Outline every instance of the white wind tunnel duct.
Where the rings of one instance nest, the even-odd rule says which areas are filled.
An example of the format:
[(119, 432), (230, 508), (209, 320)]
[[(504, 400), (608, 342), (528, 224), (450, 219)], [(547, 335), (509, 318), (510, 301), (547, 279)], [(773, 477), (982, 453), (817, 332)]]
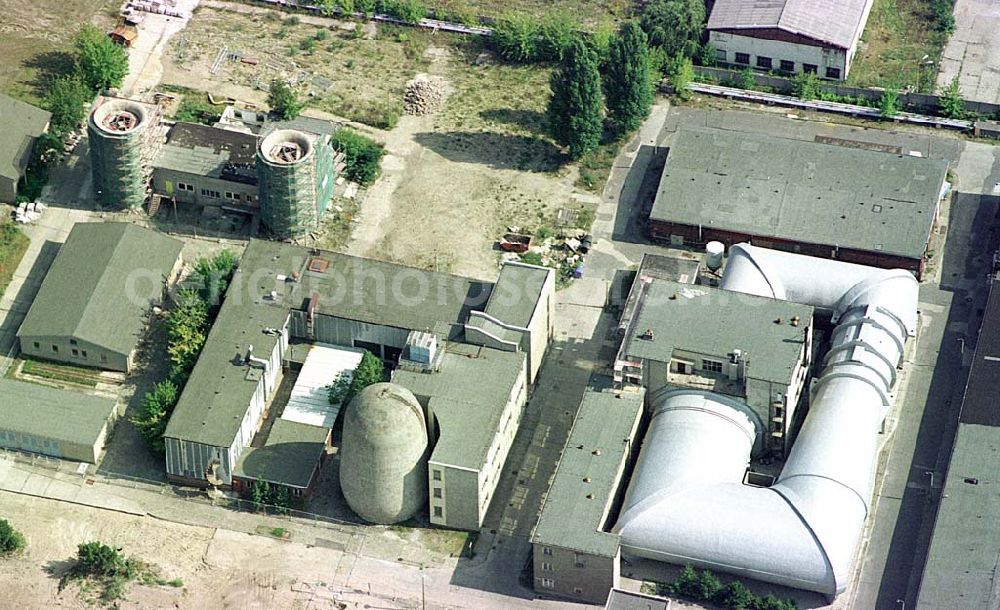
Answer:
[(916, 333), (918, 284), (910, 272), (886, 270), (742, 245), (732, 247), (721, 287), (729, 290), (809, 304), (832, 314), (831, 349), (813, 388), (810, 410), (778, 480), (769, 489), (742, 485), (742, 478), (756, 442), (766, 431), (750, 412), (727, 397), (703, 391), (671, 390), (652, 397), (653, 415), (616, 529), (621, 534), (623, 553), (678, 564), (688, 563), (746, 577), (818, 592), (833, 598), (845, 588), (870, 506), (880, 426), (890, 407), (890, 394), (907, 338)]

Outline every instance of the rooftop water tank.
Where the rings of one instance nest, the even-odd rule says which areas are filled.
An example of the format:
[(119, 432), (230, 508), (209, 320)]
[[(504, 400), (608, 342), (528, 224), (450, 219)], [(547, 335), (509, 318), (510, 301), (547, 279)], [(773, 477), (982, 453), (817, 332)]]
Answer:
[(725, 251), (725, 247), (723, 243), (718, 241), (711, 241), (706, 244), (706, 265), (710, 270), (715, 271), (721, 268)]
[(345, 413), (340, 471), (340, 485), (348, 506), (364, 520), (379, 524), (393, 524), (411, 519), (427, 501), (427, 454), (428, 440), (425, 417), (421, 405), (409, 390), (392, 383), (378, 383), (365, 388), (351, 401)]

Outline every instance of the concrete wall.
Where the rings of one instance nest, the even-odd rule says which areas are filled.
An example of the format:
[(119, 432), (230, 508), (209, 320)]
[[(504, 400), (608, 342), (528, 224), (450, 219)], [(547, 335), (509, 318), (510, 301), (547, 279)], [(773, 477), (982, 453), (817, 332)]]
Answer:
[[(154, 168), (152, 175), (152, 192), (168, 197), (174, 197), (179, 204), (190, 204), (209, 207), (228, 206), (256, 211), (259, 207), (257, 186), (186, 173), (163, 168)], [(202, 193), (202, 189), (218, 192), (221, 196), (217, 198)], [(227, 193), (235, 194), (239, 199), (228, 198)], [(192, 190), (181, 188), (182, 184), (191, 186)]]
[[(822, 78), (841, 80), (846, 78), (849, 67), (848, 53), (842, 49), (810, 45), (779, 40), (764, 39), (724, 32), (712, 31), (709, 35), (709, 41), (716, 49), (726, 52), (726, 58), (721, 63), (756, 69), (779, 71), (783, 59), (794, 63), (793, 73), (802, 73), (804, 64), (811, 64), (817, 66), (817, 75)], [(759, 67), (757, 63), (759, 57), (771, 57), (772, 63), (771, 69)], [(749, 64), (738, 64), (735, 58), (737, 52), (749, 54)], [(827, 68), (840, 70), (840, 77), (827, 77)]]
[(539, 301), (528, 325), (530, 347), (529, 352), (529, 382), (533, 385), (539, 371), (553, 333), (554, 306), (555, 298), (554, 273), (550, 273), (543, 287)]
[(22, 354), (36, 358), (114, 371), (128, 372), (131, 368), (132, 355), (113, 351), (72, 337), (62, 336), (20, 336), (20, 350)]
[(590, 555), (559, 547), (533, 544), (534, 587), (539, 593), (556, 595), (596, 604), (603, 604), (606, 600), (610, 590), (618, 584), (620, 577), (620, 552), (613, 557), (606, 557)]
[(749, 242), (757, 246), (848, 262), (886, 269), (904, 269), (912, 272), (920, 280), (922, 275), (924, 266), (924, 258), (917, 259), (884, 253), (787, 240), (769, 236), (759, 236), (713, 228), (682, 224), (649, 219), (649, 232), (651, 238), (670, 242), (674, 245), (697, 245), (712, 241), (721, 241), (728, 247), (738, 243)]

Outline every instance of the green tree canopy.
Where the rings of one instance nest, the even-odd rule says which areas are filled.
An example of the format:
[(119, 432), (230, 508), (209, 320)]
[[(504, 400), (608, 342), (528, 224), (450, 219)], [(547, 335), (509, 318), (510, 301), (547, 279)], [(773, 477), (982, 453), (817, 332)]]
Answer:
[(271, 81), (268, 98), (268, 103), (273, 113), (283, 120), (291, 120), (298, 116), (304, 105), (298, 98), (295, 92), (287, 82), (279, 79), (275, 79)]
[(554, 137), (559, 144), (568, 147), (571, 158), (578, 159), (600, 145), (603, 127), (601, 82), (596, 54), (583, 40), (577, 39), (569, 48), (559, 69), (553, 73), (551, 81), (552, 95), (549, 102), (547, 113), (550, 128)]
[(75, 43), (76, 57), (80, 76), (87, 85), (94, 91), (99, 91), (120, 86), (128, 72), (128, 55), (124, 47), (114, 43), (106, 34), (99, 29), (91, 25), (85, 25), (76, 38)]
[(155, 451), (162, 454), (165, 450), (163, 436), (168, 422), (178, 399), (178, 390), (176, 384), (170, 380), (164, 380), (156, 384), (152, 390), (144, 395), (141, 414), (132, 420), (139, 434), (150, 446)]
[(84, 81), (77, 76), (60, 77), (54, 80), (45, 98), (45, 108), (51, 112), (50, 132), (58, 138), (62, 138), (77, 128), (85, 118), (85, 105), (91, 101), (93, 94)]
[(357, 394), (370, 385), (384, 381), (385, 374), (383, 361), (370, 352), (365, 351), (359, 364), (351, 376), (341, 375), (336, 380), (329, 388), (329, 400), (331, 404), (348, 404)]
[(605, 96), (609, 117), (619, 132), (626, 133), (638, 127), (649, 114), (653, 100), (653, 86), (650, 78), (649, 57), (647, 36), (637, 23), (630, 21), (624, 24), (617, 36), (612, 39), (609, 46), (607, 69), (605, 77)]
[(4, 519), (0, 519), (0, 556), (6, 556), (18, 552), (24, 548), (25, 542), (23, 535), (15, 529)]
[(640, 14), (640, 24), (648, 35), (651, 44), (663, 48), (670, 57), (684, 56), (692, 57), (699, 51), (701, 35), (706, 17), (704, 0), (650, 0), (643, 8)]

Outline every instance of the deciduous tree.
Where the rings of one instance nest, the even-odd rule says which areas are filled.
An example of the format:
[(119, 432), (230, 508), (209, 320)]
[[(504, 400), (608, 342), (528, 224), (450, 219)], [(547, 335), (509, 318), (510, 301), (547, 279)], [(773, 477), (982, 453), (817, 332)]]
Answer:
[(651, 44), (661, 47), (672, 57), (683, 56), (692, 57), (699, 51), (700, 39), (705, 20), (705, 6), (703, 0), (650, 0), (643, 8), (640, 14), (640, 23), (648, 35)]
[(87, 85), (94, 91), (99, 91), (120, 86), (128, 72), (128, 55), (124, 47), (114, 43), (104, 32), (94, 26), (86, 25), (79, 33), (75, 41), (76, 57), (80, 76)]

